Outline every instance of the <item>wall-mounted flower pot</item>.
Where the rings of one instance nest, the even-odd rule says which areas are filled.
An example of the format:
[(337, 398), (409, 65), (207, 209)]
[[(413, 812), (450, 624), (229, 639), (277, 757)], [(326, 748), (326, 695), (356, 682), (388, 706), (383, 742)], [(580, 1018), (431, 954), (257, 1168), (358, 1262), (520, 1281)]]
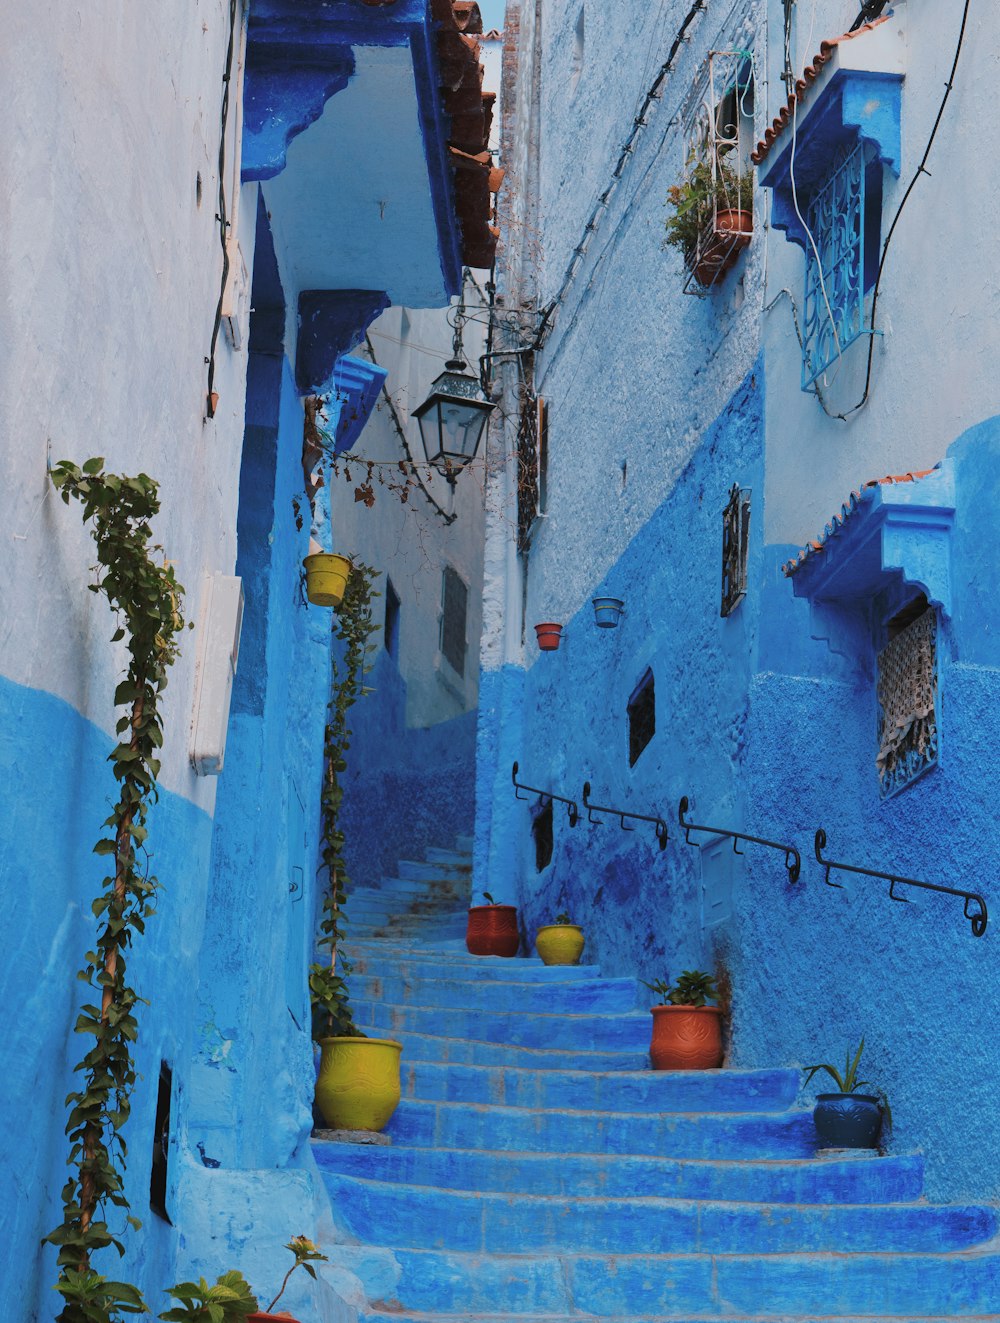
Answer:
[(317, 605), (331, 607), (339, 606), (343, 598), (352, 564), (348, 558), (338, 554), (322, 553), (315, 553), (306, 557), (303, 562), (307, 577), (307, 595), (310, 602)]
[(537, 953), (545, 965), (578, 965), (585, 943), (585, 937), (581, 927), (570, 924), (554, 924), (540, 927), (537, 931), (535, 942)]
[(395, 1041), (375, 1038), (341, 1037), (322, 1039), (320, 1069), (316, 1084), (316, 1099), (326, 1124), (333, 1129), (380, 1131), (387, 1124), (400, 1100), (400, 1064), (401, 1044)]
[(545, 651), (558, 650), (563, 626), (556, 623), (547, 622), (534, 625), (539, 649)]
[(814, 1111), (814, 1122), (822, 1147), (835, 1148), (873, 1148), (877, 1146), (882, 1125), (882, 1112), (877, 1098), (869, 1095), (833, 1093), (818, 1095)]
[(721, 1029), (721, 1009), (713, 1006), (660, 1005), (652, 1007), (653, 1025), (650, 1053), (653, 1070), (690, 1070), (713, 1069), (721, 1066), (723, 1057)]
[(625, 603), (620, 599), (613, 597), (599, 597), (592, 600), (595, 614), (595, 624), (601, 628), (617, 628)]
[(467, 950), (473, 955), (491, 955), (512, 957), (517, 954), (520, 940), (517, 922), (517, 911), (515, 906), (505, 905), (488, 905), (469, 908), (466, 941)]
[(718, 210), (711, 240), (706, 245), (698, 254), (694, 272), (695, 280), (704, 287), (708, 288), (718, 283), (735, 263), (740, 254), (751, 242), (753, 230), (753, 216), (751, 211), (739, 209)]

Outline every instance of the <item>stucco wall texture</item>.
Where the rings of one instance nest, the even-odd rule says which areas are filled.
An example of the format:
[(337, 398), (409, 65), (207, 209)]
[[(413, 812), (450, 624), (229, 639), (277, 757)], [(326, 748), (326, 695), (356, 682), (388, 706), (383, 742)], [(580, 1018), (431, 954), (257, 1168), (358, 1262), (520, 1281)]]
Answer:
[[(912, 891), (897, 905), (882, 881), (833, 875), (844, 889), (827, 888), (812, 849), (816, 828), (826, 829), (829, 858), (989, 894), (995, 862), (990, 784), (1000, 677), (991, 545), (998, 435), (990, 282), (979, 232), (946, 274), (927, 251), (947, 222), (930, 220), (982, 181), (963, 126), (989, 91), (993, 15), (976, 18), (931, 164), (935, 182), (921, 180), (892, 250), (871, 405), (848, 424), (831, 420), (800, 386), (801, 355), (783, 288), (801, 300), (804, 254), (767, 226), (768, 196), (755, 194), (755, 237), (744, 259), (708, 299), (684, 298), (680, 257), (660, 251), (666, 191), (684, 165), (678, 109), (709, 49), (753, 48), (757, 59), (757, 137), (780, 103), (782, 6), (774, 1), (720, 21), (715, 9), (699, 20), (536, 362), (536, 381), (549, 406), (549, 506), (517, 566), (488, 540), (486, 623), (478, 750), (477, 881), (500, 879), (505, 898), (518, 900), (527, 936), (563, 908), (587, 929), (587, 956), (610, 974), (664, 975), (714, 963), (731, 986), (730, 1063), (743, 1068), (837, 1062), (865, 1036), (865, 1076), (887, 1090), (893, 1106), (895, 1151), (924, 1150), (931, 1199), (997, 1198), (995, 1141), (983, 1125), (998, 1059), (987, 1027), (998, 1013), (989, 951), (996, 932), (974, 938), (960, 899)], [(780, 569), (866, 478), (924, 468), (947, 457), (957, 493), (946, 601), (939, 625), (941, 762), (887, 802), (878, 795), (875, 679), (881, 590), (913, 596), (929, 588), (919, 560), (886, 563), (875, 589), (850, 599), (841, 629), (794, 592)], [(517, 115), (541, 109), (538, 151), (512, 172), (515, 190), (539, 170), (546, 238), (528, 278), (518, 253), (500, 274), (511, 302), (536, 278), (546, 307), (642, 95), (688, 5), (677, 3), (638, 16), (573, 4), (517, 8), (529, 45), (519, 50)], [(900, 182), (887, 177), (882, 237), (926, 144), (958, 33), (919, 21), (905, 2), (895, 7), (907, 60), (902, 99), (903, 158)], [(555, 804), (553, 863), (536, 872), (529, 805), (516, 802), (508, 778), (514, 757), (525, 781), (578, 799), (587, 778), (596, 802), (663, 815), (672, 838), (661, 854), (650, 825), (570, 825)], [(752, 490), (748, 594), (731, 617), (719, 618), (722, 512), (732, 483)], [(802, 880), (790, 885), (780, 852), (749, 845), (742, 857), (704, 835), (694, 849), (675, 825), (680, 795), (690, 796), (692, 819), (792, 843), (802, 852)], [(647, 666), (656, 678), (656, 735), (630, 770), (625, 704)], [(799, 6), (793, 30), (793, 67), (850, 24), (856, 4), (810, 21)], [(836, 404), (848, 404), (868, 342), (861, 340), (830, 378)], [(626, 601), (618, 630), (597, 630), (589, 598), (603, 593)], [(558, 652), (538, 653), (531, 626), (548, 619), (565, 626)], [(584, 140), (574, 128), (585, 109), (615, 129)], [(573, 84), (574, 29), (585, 13), (582, 70)], [(510, 600), (525, 604), (511, 627)]]

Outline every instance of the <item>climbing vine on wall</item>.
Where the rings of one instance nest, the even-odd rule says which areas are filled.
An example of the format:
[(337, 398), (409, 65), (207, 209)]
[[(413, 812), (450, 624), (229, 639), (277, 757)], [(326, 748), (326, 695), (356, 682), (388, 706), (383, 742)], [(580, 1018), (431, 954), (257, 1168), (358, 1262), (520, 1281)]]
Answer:
[(352, 1020), (345, 982), (336, 969), (337, 948), (344, 935), (344, 911), (348, 882), (344, 856), (345, 837), (339, 821), (344, 794), (341, 777), (346, 768), (352, 733), (348, 725), (348, 713), (356, 701), (368, 692), (363, 684), (371, 637), (378, 627), (372, 613), (372, 600), (380, 595), (372, 589), (378, 571), (354, 559), (342, 603), (333, 617), (332, 636), (343, 648), (333, 648), (331, 691), (324, 737), (324, 776), (321, 800), (321, 858), (328, 880), (320, 925), (319, 945), (330, 952), (330, 962), (312, 964), (309, 977), (314, 1039), (360, 1035)]
[(100, 1306), (137, 1312), (135, 1288), (104, 1282), (90, 1269), (91, 1254), (110, 1245), (125, 1250), (106, 1222), (109, 1208), (129, 1209), (122, 1181), (128, 1150), (123, 1136), (136, 1076), (131, 1047), (137, 1036), (136, 1006), (141, 999), (127, 981), (126, 954), (153, 911), (157, 881), (146, 868), (147, 811), (156, 794), (162, 731), (160, 700), (171, 664), (177, 659), (183, 590), (170, 566), (156, 560), (150, 522), (160, 509), (157, 483), (143, 473), (131, 478), (105, 472), (103, 459), (94, 457), (80, 467), (62, 460), (50, 475), (65, 504), (78, 499), (97, 546), (97, 581), (90, 590), (106, 597), (119, 622), (111, 641), (125, 641), (129, 659), (127, 673), (114, 692), (114, 704), (125, 711), (115, 726), (119, 741), (109, 756), (119, 795), (93, 851), (108, 860), (109, 870), (91, 907), (98, 922), (98, 937), (78, 976), (95, 994), (81, 1010), (74, 1029), (94, 1041), (75, 1069), (82, 1076), (79, 1087), (67, 1096), (71, 1175), (63, 1190), (64, 1220), (45, 1238), (59, 1248), (60, 1290), (66, 1301), (61, 1318), (67, 1323), (106, 1316), (94, 1313), (93, 1290), (103, 1291)]

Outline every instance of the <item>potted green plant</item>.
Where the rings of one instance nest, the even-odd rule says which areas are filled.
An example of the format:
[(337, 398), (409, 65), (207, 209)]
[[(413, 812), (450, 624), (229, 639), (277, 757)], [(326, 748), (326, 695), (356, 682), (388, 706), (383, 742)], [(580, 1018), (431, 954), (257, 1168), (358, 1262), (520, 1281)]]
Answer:
[(714, 977), (703, 971), (684, 971), (673, 986), (663, 980), (644, 982), (662, 1001), (651, 1008), (653, 1023), (650, 1057), (654, 1069), (692, 1070), (719, 1068), (722, 1063), (721, 1008), (706, 1004), (719, 996)]
[(221, 1275), (213, 1286), (201, 1277), (198, 1282), (183, 1282), (167, 1290), (166, 1294), (179, 1301), (178, 1305), (160, 1314), (159, 1318), (166, 1323), (245, 1323), (252, 1318), (263, 1317), (256, 1314), (257, 1302), (247, 1282), (238, 1271), (230, 1271)]
[(697, 283), (707, 288), (716, 283), (735, 262), (739, 254), (751, 241), (753, 225), (753, 180), (751, 172), (739, 173), (721, 157), (716, 157), (714, 168), (711, 159), (689, 160), (687, 171), (680, 181), (668, 189), (667, 205), (674, 209), (665, 223), (667, 246), (679, 247)]
[(815, 1127), (824, 1148), (872, 1148), (877, 1147), (882, 1130), (889, 1134), (892, 1128), (892, 1114), (886, 1093), (857, 1075), (865, 1041), (863, 1037), (853, 1059), (849, 1049), (846, 1055), (844, 1073), (829, 1063), (818, 1063), (805, 1069), (807, 1086), (818, 1072), (826, 1072), (837, 1086), (837, 1092), (818, 1095), (813, 1114)]
[(545, 965), (578, 965), (585, 943), (585, 938), (582, 928), (572, 923), (568, 913), (562, 912), (557, 914), (552, 925), (544, 925), (537, 930), (535, 944), (539, 956)]
[(466, 940), (467, 951), (475, 955), (492, 955), (510, 957), (516, 956), (520, 943), (516, 907), (497, 902), (489, 892), (482, 892), (486, 905), (469, 907)]

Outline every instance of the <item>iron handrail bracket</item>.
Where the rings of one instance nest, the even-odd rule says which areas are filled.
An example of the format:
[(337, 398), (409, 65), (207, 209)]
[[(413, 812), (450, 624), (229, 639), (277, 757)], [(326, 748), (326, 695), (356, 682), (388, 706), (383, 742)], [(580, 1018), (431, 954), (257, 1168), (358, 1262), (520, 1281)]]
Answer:
[(841, 884), (830, 881), (830, 869), (881, 879), (890, 883), (889, 898), (901, 903), (908, 903), (908, 898), (895, 894), (897, 884), (955, 896), (964, 899), (964, 917), (970, 922), (973, 935), (978, 937), (984, 935), (988, 922), (988, 914), (986, 902), (981, 894), (843, 863), (824, 858), (822, 852), (828, 842), (825, 832), (822, 828), (815, 833), (815, 852), (817, 860), (825, 869), (824, 881), (831, 887), (841, 888)]
[(523, 790), (539, 795), (566, 805), (568, 810), (568, 819), (570, 827), (574, 827), (579, 819), (579, 811), (577, 802), (550, 791), (531, 786), (518, 782), (517, 777), (520, 765), (515, 761), (512, 767), (512, 779), (515, 791), (515, 798), (523, 800), (527, 797), (518, 793)]
[(717, 836), (731, 839), (734, 853), (742, 856), (745, 852), (737, 849), (737, 843), (741, 841), (757, 844), (783, 851), (785, 855), (785, 865), (790, 883), (795, 883), (799, 878), (801, 870), (801, 857), (796, 847), (737, 831), (696, 824), (685, 820), (685, 815), (690, 808), (688, 796), (683, 796), (679, 802), (678, 815), (680, 825), (685, 831), (685, 842), (700, 849), (699, 843), (690, 841), (690, 831), (704, 832)]
[(669, 836), (666, 822), (662, 818), (606, 806), (600, 806), (590, 802), (591, 783), (586, 781), (583, 788), (583, 805), (588, 811), (588, 821), (597, 825), (603, 825), (600, 820), (593, 817), (594, 812), (611, 814), (619, 818), (621, 829), (625, 831), (635, 831), (633, 827), (626, 826), (625, 819), (630, 819), (654, 824), (660, 850), (665, 849)]

